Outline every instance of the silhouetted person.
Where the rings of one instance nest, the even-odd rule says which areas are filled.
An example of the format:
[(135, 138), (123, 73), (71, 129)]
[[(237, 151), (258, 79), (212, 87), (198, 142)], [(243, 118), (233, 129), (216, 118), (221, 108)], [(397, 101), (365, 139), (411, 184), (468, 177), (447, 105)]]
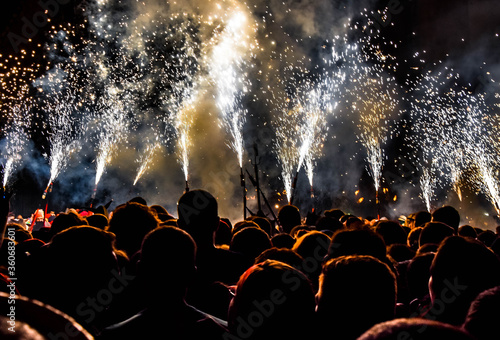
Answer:
[(311, 282), (315, 291), (317, 291), (319, 285), (318, 280), (321, 270), (323, 261), (328, 252), (331, 239), (324, 233), (317, 231), (311, 231), (298, 238), (292, 249), (304, 259), (304, 266), (302, 271), (307, 275)]
[(65, 230), (55, 235), (49, 244), (39, 250), (36, 254), (32, 255), (29, 270), (18, 282), (23, 284), (19, 287), (23, 294), (39, 300), (61, 310), (74, 318), (88, 330), (93, 332), (94, 322), (97, 314), (105, 309), (111, 301), (107, 295), (100, 295), (104, 292), (109, 292), (110, 282), (118, 287), (119, 270), (113, 248), (114, 235), (94, 227), (86, 226), (76, 226)]
[(239, 221), (235, 223), (233, 227), (232, 232), (233, 235), (240, 231), (241, 230), (247, 227), (251, 227), (260, 228), (260, 226), (256, 223), (254, 221), (248, 220), (242, 220), (244, 221)]
[(74, 210), (71, 210), (66, 213), (61, 213), (53, 220), (52, 225), (50, 231), (51, 237), (62, 231), (71, 228), (69, 227), (84, 225), (88, 225), (87, 220), (79, 216)]
[(432, 253), (426, 253), (415, 256), (409, 263), (406, 273), (406, 278), (408, 290), (408, 297), (410, 304), (410, 310), (409, 308), (410, 315), (418, 315), (418, 311), (420, 307), (428, 305), (430, 301), (430, 297), (428, 285), (430, 277), (430, 268), (435, 255)]
[(481, 241), (482, 243), (488, 247), (492, 247), (491, 246), (495, 240), (496, 240), (497, 236), (493, 231), (489, 230), (485, 230), (477, 236), (477, 240)]
[(432, 214), (427, 211), (417, 211), (419, 212), (415, 213), (414, 220), (414, 228), (417, 228), (422, 226), (426, 223), (431, 221), (432, 219)]
[(177, 207), (178, 213), (177, 226), (189, 233), (195, 241), (198, 249), (196, 263), (197, 269), (196, 278), (187, 296), (187, 302), (198, 308), (218, 317), (225, 318), (227, 314), (227, 310), (230, 299), (229, 291), (219, 284), (232, 285), (238, 281), (239, 277), (252, 263), (245, 259), (242, 254), (214, 247), (214, 234), (219, 225), (218, 205), (216, 199), (208, 192), (204, 190), (191, 190), (179, 198)]
[(261, 229), (267, 233), (269, 237), (272, 237), (274, 233), (273, 230), (271, 223), (267, 218), (259, 216), (253, 216), (248, 219), (256, 223)]
[(386, 220), (378, 221), (375, 226), (375, 230), (378, 234), (382, 236), (387, 247), (393, 244), (406, 244), (407, 240), (407, 235), (403, 228), (402, 228), (398, 222)]
[(290, 235), (286, 233), (281, 233), (274, 235), (271, 239), (271, 241), (274, 247), (292, 249), (293, 246), (295, 242), (295, 239)]
[(457, 233), (460, 222), (460, 216), (458, 211), (454, 207), (450, 206), (444, 206), (437, 209), (432, 213), (432, 217), (431, 222), (441, 222), (446, 224), (454, 229), (455, 233)]
[(453, 228), (452, 228), (446, 224), (438, 222), (427, 222), (424, 226), (420, 234), (419, 239), (419, 247), (420, 247), (426, 244), (434, 244), (439, 245), (446, 237), (451, 236), (456, 234)]
[(288, 233), (292, 230), (292, 228), (296, 226), (301, 224), (301, 218), (299, 210), (296, 206), (292, 205), (284, 205), (279, 209), (277, 218), (281, 227), (283, 232)]
[(371, 256), (357, 255), (338, 257), (328, 261), (324, 266), (320, 279), (320, 284), (317, 296), (317, 307), (316, 311), (320, 328), (323, 334), (331, 334), (332, 338), (345, 339), (355, 339), (365, 331), (377, 323), (393, 319), (395, 315), (396, 301), (396, 277), (390, 268), (384, 263)]
[(500, 286), (495, 287), (487, 290), (480, 293), (472, 303), (470, 307), (465, 321), (462, 327), (466, 330), (478, 340), (488, 340), (495, 336), (495, 333), (498, 337), (498, 323), (500, 319)]
[(196, 246), (194, 241), (188, 233), (176, 227), (159, 227), (148, 234), (144, 239), (141, 250), (138, 265), (138, 273), (142, 288), (139, 293), (144, 301), (146, 308), (137, 314), (124, 321), (106, 328), (101, 338), (106, 339), (153, 339), (157, 338), (176, 339), (221, 339), (226, 330), (209, 315), (187, 304), (185, 300), (186, 291), (191, 281), (195, 279)]
[(303, 264), (304, 259), (298, 254), (293, 250), (285, 248), (279, 248), (273, 247), (262, 252), (255, 260), (255, 264), (263, 262), (266, 260), (273, 260), (285, 263), (301, 271), (303, 270)]
[(89, 225), (93, 226), (100, 229), (105, 230), (109, 225), (109, 220), (105, 215), (101, 214), (94, 214), (92, 215), (87, 217), (86, 219)]
[(408, 233), (407, 240), (407, 244), (412, 250), (417, 251), (419, 247), (419, 240), (420, 234), (423, 228), (424, 227), (418, 227), (411, 229), (412, 230)]
[(115, 209), (109, 223), (109, 227), (105, 230), (112, 232), (116, 235), (116, 244), (117, 248), (123, 250), (131, 260), (138, 250), (139, 251), (144, 236), (159, 225), (159, 221), (150, 208), (142, 204), (133, 202), (129, 202), (119, 206)]
[(471, 302), (484, 290), (500, 285), (500, 260), (493, 252), (478, 241), (457, 236), (450, 236), (442, 242), (431, 265), (431, 278), (429, 282), (430, 293), (433, 306), (427, 313), (426, 317), (456, 325), (461, 325), (464, 321)]
[(221, 220), (217, 229), (216, 230), (214, 238), (214, 242), (216, 246), (223, 246), (227, 249), (231, 243), (232, 235), (231, 227), (225, 222)]
[(274, 339), (301, 340), (315, 337), (314, 311), (315, 307), (314, 294), (310, 282), (303, 273), (284, 263), (272, 260), (267, 260), (249, 268), (240, 278), (228, 312), (228, 326), (232, 335), (240, 339), (276, 340)]
[(267, 233), (258, 227), (245, 227), (234, 234), (231, 240), (230, 250), (236, 252), (243, 254), (247, 258), (249, 262), (254, 263), (255, 258), (261, 253), (265, 250), (271, 248), (272, 244), (270, 239)]
[(444, 339), (463, 340), (474, 340), (474, 338), (466, 332), (457, 327), (452, 326), (441, 322), (434, 321), (417, 318), (404, 319), (400, 318), (375, 325), (358, 338), (358, 340), (399, 340), (403, 339), (424, 340)]
[(316, 229), (319, 231), (330, 231), (333, 233), (332, 234), (341, 229), (344, 227), (342, 223), (339, 220), (329, 216), (322, 216), (317, 220), (316, 225)]
[(458, 231), (458, 235), (460, 236), (473, 238), (473, 239), (477, 238), (477, 234), (475, 229), (472, 226), (468, 225), (463, 225), (459, 227)]
[(338, 221), (339, 221), (342, 216), (344, 216), (344, 212), (342, 210), (338, 209), (329, 209), (331, 210), (327, 210), (324, 212), (324, 216), (332, 218)]

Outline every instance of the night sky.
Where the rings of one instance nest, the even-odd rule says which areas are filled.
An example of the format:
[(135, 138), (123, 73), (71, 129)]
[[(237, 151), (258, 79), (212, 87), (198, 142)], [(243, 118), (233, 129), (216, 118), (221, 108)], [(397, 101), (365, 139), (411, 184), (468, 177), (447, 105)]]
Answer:
[[(414, 54), (419, 50), (429, 68), (436, 63), (451, 66), (461, 74), (460, 82), (475, 92), (492, 91), (491, 79), (498, 79), (500, 74), (498, 54), (500, 44), (496, 34), (500, 32), (500, 8), (495, 1), (434, 1), (428, 0), (400, 1), (396, 0), (376, 1), (361, 1), (354, 5), (346, 1), (269, 1), (247, 1), (255, 18), (263, 17), (265, 12), (273, 10), (275, 21), (267, 22), (279, 43), (278, 29), (297, 44), (294, 49), (307, 56), (311, 65), (322, 60), (325, 48), (331, 47), (331, 38), (324, 32), (331, 32), (340, 18), (352, 13), (358, 14), (367, 8), (371, 19), (379, 29), (382, 53), (393, 55), (399, 64), (394, 74), (400, 85), (416, 76)], [(315, 187), (316, 199), (310, 199), (307, 179), (302, 170), (299, 175), (297, 203), (304, 214), (313, 208), (320, 211), (334, 207), (339, 207), (354, 214), (373, 216), (376, 211), (372, 181), (365, 167), (363, 151), (357, 143), (351, 125), (338, 125), (341, 118), (337, 118), (325, 143), (324, 156), (318, 159)], [(32, 76), (37, 78), (43, 75), (47, 66), (44, 49), (49, 33), (61, 25), (84, 23), (83, 11), (91, 1), (51, 0), (21, 0), (4, 4), (0, 13), (0, 51), (5, 71), (18, 61), (20, 66), (40, 65)], [(179, 164), (167, 150), (159, 158), (149, 174), (145, 174), (138, 186), (132, 187), (130, 181), (135, 172), (134, 157), (135, 141), (143, 136), (137, 133), (110, 164), (99, 187), (95, 204), (103, 204), (113, 198), (117, 204), (136, 195), (144, 196), (150, 204), (163, 204), (170, 212), (175, 213), (175, 202), (185, 188)], [(239, 167), (234, 164), (234, 155), (224, 146), (225, 132), (215, 129), (216, 123), (209, 121), (196, 125), (195, 150), (192, 155), (191, 188), (202, 187), (213, 190), (220, 201), (221, 215), (237, 220), (241, 218), (241, 189), (239, 185)], [(407, 132), (403, 131), (389, 140), (385, 149), (386, 158), (382, 182), (387, 191), (382, 196), (382, 214), (392, 218), (425, 208), (418, 195), (417, 165), (408, 160), (403, 142)], [(273, 134), (264, 98), (258, 95), (245, 103), (249, 113), (245, 127), (245, 147), (244, 168), (253, 174), (253, 141), (258, 143), (262, 188), (273, 206), (284, 204), (279, 166), (272, 150)], [(40, 199), (50, 172), (46, 161), (42, 155), (50, 150), (42, 124), (34, 123), (28, 159), (14, 174), (13, 188), (16, 193), (11, 203), (15, 211), (26, 216), (47, 202)], [(59, 210), (71, 205), (78, 207), (88, 206), (93, 187), (94, 168), (92, 147), (89, 141), (81, 151), (78, 159), (73, 159), (54, 185), (54, 192), (49, 197), (49, 210)], [(484, 217), (485, 213), (493, 214), (493, 209), (487, 199), (470, 191), (465, 202), (458, 202), (453, 195), (441, 190), (435, 204), (440, 205), (447, 203), (459, 206), (464, 222), (472, 221), (480, 226), (494, 229), (495, 222), (492, 217)], [(213, 155), (201, 147), (212, 144), (223, 151)], [(3, 82), (2, 93), (9, 93), (12, 84)], [(247, 189), (250, 197), (254, 195), (254, 189), (247, 177)], [(145, 1), (145, 7), (161, 4), (160, 1)], [(256, 210), (255, 200), (251, 199), (248, 204), (252, 210)], [(278, 12), (278, 3), (291, 11)], [(259, 78), (253, 82), (254, 90), (261, 85)], [(4, 126), (6, 119), (5, 107), (0, 122)], [(196, 1), (186, 1), (186, 7), (196, 5)], [(385, 9), (384, 19), (377, 13)], [(216, 191), (226, 187), (227, 193)], [(198, 3), (202, 7), (207, 4), (202, 1)], [(383, 44), (390, 41), (397, 44)], [(44, 21), (49, 16), (50, 22)]]

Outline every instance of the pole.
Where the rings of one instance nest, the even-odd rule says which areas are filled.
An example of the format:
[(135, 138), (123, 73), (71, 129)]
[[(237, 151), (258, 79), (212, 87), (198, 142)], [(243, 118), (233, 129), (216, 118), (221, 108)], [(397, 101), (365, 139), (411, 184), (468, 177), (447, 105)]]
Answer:
[(380, 207), (379, 192), (380, 191), (376, 190), (376, 199), (377, 215), (377, 219), (380, 220)]
[(90, 208), (94, 207), (93, 206), (94, 201), (96, 197), (97, 187), (97, 183), (95, 186), (91, 197)]
[(242, 166), (240, 169), (240, 183), (242, 188), (243, 198), (243, 212), (244, 220), (248, 219), (247, 218), (247, 200), (246, 189), (245, 178)]
[(260, 191), (259, 177), (258, 166), (259, 165), (258, 158), (258, 150), (257, 145), (255, 142), (253, 146), (254, 150), (254, 158), (255, 160), (253, 164), (254, 165), (255, 181), (258, 208), (257, 215), (258, 216), (264, 217), (265, 216), (262, 210)]
[(298, 178), (298, 171), (297, 171), (292, 184), (292, 193), (289, 204), (293, 204), (294, 198), (295, 198), (295, 194), (296, 186)]

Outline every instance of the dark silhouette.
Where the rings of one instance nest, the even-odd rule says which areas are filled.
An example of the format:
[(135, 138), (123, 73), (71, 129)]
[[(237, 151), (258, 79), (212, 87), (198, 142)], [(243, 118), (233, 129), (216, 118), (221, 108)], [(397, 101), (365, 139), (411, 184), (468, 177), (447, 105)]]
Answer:
[(285, 248), (292, 249), (292, 248), (295, 243), (295, 239), (290, 235), (286, 233), (281, 233), (274, 235), (271, 239), (271, 241), (274, 247), (281, 248)]
[[(65, 230), (55, 235), (49, 244), (41, 248), (32, 256), (23, 274), (20, 269), (19, 290), (25, 295), (37, 299), (54, 307), (66, 313), (74, 318), (88, 330), (94, 332), (94, 327), (95, 315), (97, 310), (103, 310), (111, 301), (107, 298), (102, 300), (101, 292), (109, 290), (109, 283), (118, 280), (119, 270), (113, 247), (114, 235), (94, 227), (86, 226), (76, 226)], [(94, 299), (95, 303), (98, 307), (93, 308), (88, 299)]]
[(301, 224), (301, 216), (299, 210), (296, 206), (292, 205), (284, 205), (279, 209), (277, 218), (283, 232), (288, 233), (292, 230), (292, 228), (296, 226)]
[(384, 263), (371, 256), (358, 256), (343, 256), (330, 260), (324, 265), (320, 280), (319, 290), (317, 296), (317, 312), (319, 324), (323, 334), (333, 332), (338, 339), (355, 339), (365, 331), (377, 323), (389, 320), (395, 317), (396, 299), (396, 277), (390, 268)]
[(432, 219), (432, 214), (427, 211), (420, 211), (416, 213), (415, 212), (414, 221), (414, 225), (412, 229), (415, 228), (421, 227), (422, 226), (426, 223), (431, 221)]
[(375, 230), (378, 234), (382, 236), (387, 247), (393, 244), (407, 244), (407, 234), (398, 222), (385, 220), (387, 221), (381, 221), (377, 222), (375, 226)]
[(263, 262), (266, 260), (274, 260), (285, 263), (301, 271), (303, 270), (303, 264), (304, 259), (296, 252), (290, 249), (273, 247), (262, 252), (255, 260), (255, 264)]
[(456, 234), (452, 228), (446, 224), (437, 222), (427, 222), (424, 226), (420, 234), (419, 239), (419, 247), (420, 247), (426, 244), (434, 244), (439, 245), (446, 237), (451, 236)]
[(140, 248), (144, 236), (159, 225), (159, 221), (151, 209), (145, 205), (133, 202), (129, 202), (119, 206), (115, 209), (109, 222), (109, 226), (106, 230), (116, 234), (116, 244), (117, 248), (123, 250), (129, 258), (132, 258)]
[(189, 233), (195, 241), (197, 246), (197, 255), (196, 262), (197, 270), (196, 277), (187, 296), (187, 302), (196, 307), (211, 314), (224, 319), (227, 315), (227, 310), (231, 296), (228, 290), (220, 284), (229, 285), (236, 284), (241, 274), (254, 262), (247, 260), (242, 254), (215, 247), (214, 242), (214, 234), (219, 225), (218, 206), (216, 199), (209, 193), (203, 190), (192, 190), (182, 195), (177, 205), (178, 213), (177, 226)]
[(315, 291), (317, 291), (319, 285), (318, 280), (321, 270), (323, 261), (328, 252), (329, 247), (331, 240), (326, 234), (318, 231), (311, 231), (298, 238), (292, 249), (304, 259), (304, 266), (302, 271), (307, 275), (311, 282)]
[(418, 227), (411, 229), (412, 230), (408, 233), (407, 240), (407, 244), (412, 250), (417, 251), (419, 247), (419, 240), (420, 234), (423, 228), (424, 227)]
[(462, 328), (466, 330), (478, 340), (488, 340), (498, 334), (498, 322), (500, 319), (500, 286), (498, 286), (484, 291), (478, 295), (469, 308), (467, 316)]
[(454, 229), (455, 233), (458, 232), (458, 228), (460, 223), (460, 216), (458, 211), (454, 207), (450, 206), (444, 206), (437, 209), (432, 213), (432, 222), (440, 222), (446, 224)]
[(459, 227), (458, 231), (458, 235), (460, 236), (473, 238), (473, 239), (477, 238), (477, 234), (475, 229), (472, 226), (468, 225), (463, 225)]
[(235, 293), (228, 312), (228, 324), (231, 335), (240, 339), (248, 339), (271, 340), (279, 339), (300, 340), (310, 338), (315, 338), (314, 311), (315, 307), (314, 294), (309, 281), (303, 273), (284, 263), (271, 260), (267, 260), (249, 268), (241, 277), (237, 285)]
[(229, 250), (243, 254), (247, 258), (249, 262), (254, 263), (256, 257), (262, 252), (272, 247), (271, 241), (267, 233), (261, 229), (257, 227), (245, 227), (239, 231), (234, 234), (231, 240), (230, 246)]
[(397, 319), (390, 321), (384, 322), (374, 326), (357, 339), (360, 340), (392, 340), (411, 339), (418, 340), (441, 339), (466, 340), (475, 340), (472, 336), (459, 328), (440, 322), (416, 318), (411, 318), (409, 319)]
[(90, 216), (89, 215), (86, 219), (89, 226), (90, 225), (100, 229), (105, 230), (109, 225), (109, 221), (108, 217), (102, 214), (94, 214)]
[(431, 279), (429, 283), (430, 291), (433, 307), (426, 313), (426, 317), (432, 318), (455, 325), (460, 325), (464, 322), (469, 306), (479, 293), (487, 289), (500, 285), (500, 261), (494, 253), (478, 241), (457, 236), (451, 236), (444, 240), (441, 244), (432, 263), (431, 270)]
[(106, 339), (152, 339), (156, 338), (191, 339), (207, 338), (212, 339), (220, 339), (227, 330), (211, 316), (187, 304), (185, 300), (186, 291), (191, 281), (195, 278), (196, 246), (194, 241), (189, 234), (176, 227), (159, 227), (146, 235), (141, 248), (138, 273), (142, 287), (140, 294), (145, 303), (146, 308), (139, 313), (124, 321), (106, 328), (99, 338)]

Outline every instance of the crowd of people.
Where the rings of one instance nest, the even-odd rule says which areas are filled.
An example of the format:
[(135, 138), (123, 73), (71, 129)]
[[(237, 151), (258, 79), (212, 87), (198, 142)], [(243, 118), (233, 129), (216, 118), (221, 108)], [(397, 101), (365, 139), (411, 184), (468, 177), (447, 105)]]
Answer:
[[(407, 216), (406, 221), (368, 220), (333, 209), (304, 218), (296, 206), (286, 205), (279, 209), (276, 223), (263, 216), (252, 216), (242, 221), (232, 221), (219, 215), (217, 200), (206, 190), (191, 190), (182, 195), (173, 214), (160, 205), (150, 205), (141, 197), (133, 198), (110, 211), (104, 205), (85, 212), (72, 209), (45, 217), (41, 209), (27, 221), (9, 211), (9, 194), (3, 193), (0, 204), (2, 242), (0, 248), (1, 283), (0, 305), (5, 312), (0, 317), (0, 337), (16, 339), (199, 339), (313, 339), (319, 336), (331, 339), (498, 339), (497, 323), (500, 318), (500, 227), (495, 232), (461, 224), (459, 212), (451, 206), (444, 206), (432, 212), (421, 211)], [(10, 304), (16, 305), (15, 332), (6, 327), (13, 320), (6, 315)], [(12, 269), (13, 253), (15, 260), (15, 278)], [(15, 286), (15, 303), (11, 301)]]

